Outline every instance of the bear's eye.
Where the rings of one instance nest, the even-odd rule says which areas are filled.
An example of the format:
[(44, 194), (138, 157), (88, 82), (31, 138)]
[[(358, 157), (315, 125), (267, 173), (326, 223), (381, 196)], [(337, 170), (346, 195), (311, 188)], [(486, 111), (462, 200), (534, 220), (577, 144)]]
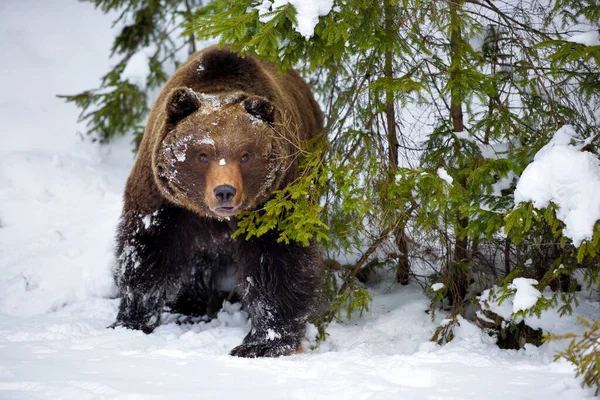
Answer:
[(203, 153), (202, 153), (198, 155), (198, 161), (202, 163), (207, 163), (209, 162), (209, 158), (207, 154)]
[(240, 160), (241, 163), (247, 163), (249, 160), (249, 155), (250, 154), (246, 153), (243, 155), (242, 156)]

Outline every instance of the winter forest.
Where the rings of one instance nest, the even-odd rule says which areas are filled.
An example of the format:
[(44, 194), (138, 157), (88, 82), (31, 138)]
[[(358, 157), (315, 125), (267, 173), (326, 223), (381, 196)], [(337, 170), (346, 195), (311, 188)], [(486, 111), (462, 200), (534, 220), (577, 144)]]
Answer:
[[(0, 124), (0, 399), (219, 399), (233, 396), (254, 399), (584, 399), (600, 395), (600, 5), (596, 0), (100, 0), (7, 0), (0, 2)], [(324, 115), (326, 140), (298, 153), (299, 178), (273, 195), (259, 210), (240, 213), (234, 236), (250, 239), (277, 232), (279, 243), (318, 244), (323, 263), (322, 310), (311, 319), (300, 354), (276, 358), (237, 358), (229, 355), (251, 328), (247, 312), (239, 302), (225, 301), (215, 318), (187, 316), (164, 310), (161, 324), (150, 334), (124, 328), (106, 329), (115, 320), (121, 300), (114, 282), (115, 234), (121, 213), (125, 183), (134, 163), (150, 110), (167, 79), (192, 53), (214, 44), (230, 44), (234, 51), (274, 63), (282, 73), (293, 68), (309, 85)]]

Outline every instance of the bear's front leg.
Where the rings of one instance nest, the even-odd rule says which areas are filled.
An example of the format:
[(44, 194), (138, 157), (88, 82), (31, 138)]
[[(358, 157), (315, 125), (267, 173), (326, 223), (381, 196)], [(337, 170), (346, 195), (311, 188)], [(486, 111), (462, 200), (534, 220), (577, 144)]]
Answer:
[(190, 218), (187, 211), (171, 207), (162, 207), (161, 209), (146, 213), (135, 210), (124, 211), (118, 230), (117, 241), (117, 265), (115, 276), (121, 300), (117, 317), (111, 327), (123, 326), (127, 328), (141, 330), (146, 333), (151, 333), (160, 323), (161, 313), (166, 302), (178, 291), (183, 267), (190, 263), (184, 258), (191, 253), (185, 244), (191, 241), (185, 237), (186, 223), (189, 224)]
[(287, 244), (277, 243), (277, 233), (267, 233), (259, 238), (248, 241), (240, 240), (236, 254), (238, 259), (238, 286), (244, 307), (251, 316), (251, 329), (241, 345), (231, 350), (231, 355), (242, 357), (274, 357), (293, 354), (301, 351), (301, 342), (304, 337), (308, 317), (313, 312), (320, 288), (322, 272), (321, 263), (315, 246), (304, 247), (298, 244)]

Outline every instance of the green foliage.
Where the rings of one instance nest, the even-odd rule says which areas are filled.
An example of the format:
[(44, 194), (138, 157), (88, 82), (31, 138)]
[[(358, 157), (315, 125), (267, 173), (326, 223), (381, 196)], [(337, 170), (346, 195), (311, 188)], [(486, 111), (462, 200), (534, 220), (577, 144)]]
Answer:
[[(78, 106), (81, 110), (78, 120), (86, 123), (87, 133), (97, 140), (106, 142), (115, 137), (131, 133), (135, 135), (136, 150), (143, 133), (143, 125), (150, 109), (153, 90), (161, 87), (180, 60), (178, 53), (182, 48), (189, 46), (190, 53), (196, 47), (192, 36), (186, 41), (177, 37), (179, 24), (191, 17), (191, 9), (199, 5), (199, 0), (80, 0), (93, 2), (95, 6), (105, 12), (119, 12), (114, 24), (121, 24), (122, 28), (112, 44), (112, 56), (118, 58), (117, 64), (103, 77), (99, 88), (84, 91), (74, 95), (63, 95), (57, 96)], [(123, 74), (132, 57), (143, 55), (147, 60), (149, 72), (144, 82), (131, 82)]]
[(278, 242), (290, 243), (291, 240), (308, 246), (313, 238), (320, 242), (327, 242), (329, 238), (327, 225), (321, 221), (320, 215), (323, 208), (318, 203), (319, 196), (326, 182), (326, 169), (322, 164), (322, 150), (316, 149), (304, 155), (300, 169), (303, 173), (294, 183), (274, 193), (272, 197), (261, 210), (241, 212), (238, 218), (238, 229), (232, 236), (245, 235), (246, 239), (253, 237), (258, 237), (273, 229), (279, 232)]
[[(436, 314), (436, 309), (444, 307), (445, 300), (448, 296), (448, 287), (445, 283), (444, 286), (436, 290), (431, 289), (431, 287), (427, 289), (427, 291), (431, 298), (430, 308), (430, 312), (431, 320), (434, 321)], [(441, 278), (435, 275), (430, 277), (430, 281), (433, 280), (437, 281)]]
[(124, 135), (133, 131), (139, 139), (143, 133), (143, 127), (142, 122), (149, 110), (147, 103), (147, 95), (135, 85), (128, 82), (119, 81), (119, 75), (111, 71), (103, 80), (103, 85), (111, 89), (102, 89), (88, 90), (78, 94), (69, 96), (57, 96), (77, 105), (82, 110), (79, 116), (79, 121), (86, 121), (89, 134), (102, 142), (106, 142), (114, 136)]
[[(521, 259), (531, 259), (535, 256), (537, 264), (543, 263), (544, 268), (532, 276), (540, 281), (541, 288), (550, 286), (557, 292), (555, 296), (561, 296), (563, 300), (568, 299), (575, 300), (572, 294), (577, 288), (575, 281), (571, 276), (579, 268), (587, 268), (586, 280), (590, 286), (597, 286), (600, 282), (598, 275), (599, 266), (598, 253), (600, 249), (600, 221), (596, 223), (592, 238), (583, 242), (577, 247), (573, 246), (570, 240), (563, 235), (564, 224), (556, 217), (557, 206), (553, 203), (541, 210), (535, 209), (532, 203), (528, 202), (519, 205), (506, 214), (506, 223), (504, 230), (516, 244), (521, 244), (522, 254)], [(570, 312), (568, 302), (561, 308), (561, 313)], [(548, 249), (554, 249), (553, 254), (548, 254)], [(522, 268), (521, 275), (527, 275), (526, 271)], [(508, 284), (510, 276), (507, 276), (504, 282)], [(555, 302), (546, 306), (554, 306)], [(545, 247), (546, 251), (541, 250)]]
[(353, 279), (346, 282), (349, 282), (348, 286), (334, 297), (330, 309), (331, 315), (339, 321), (343, 319), (342, 315), (342, 311), (345, 311), (345, 317), (349, 320), (356, 311), (359, 317), (363, 317), (364, 313), (369, 311), (369, 306), (372, 299), (372, 296), (364, 286), (356, 280)]
[(449, 319), (443, 320), (441, 324), (435, 330), (430, 340), (440, 345), (445, 344), (453, 340), (454, 336), (454, 330), (457, 326), (461, 326), (458, 318), (456, 315), (452, 315)]
[(527, 234), (531, 231), (533, 223), (538, 224), (542, 222), (542, 218), (539, 212), (535, 211), (531, 202), (521, 203), (521, 204), (508, 212), (505, 218), (506, 225), (505, 226), (505, 231), (517, 245), (520, 243), (529, 235)]
[(588, 386), (595, 390), (596, 397), (600, 392), (600, 322), (596, 321), (590, 322), (583, 318), (579, 317), (579, 321), (588, 329), (583, 334), (577, 335), (570, 333), (562, 335), (551, 335), (545, 339), (548, 341), (555, 340), (572, 339), (566, 350), (562, 351), (555, 355), (555, 360), (562, 358), (570, 362), (575, 366), (576, 372), (576, 376), (583, 376), (582, 386)]

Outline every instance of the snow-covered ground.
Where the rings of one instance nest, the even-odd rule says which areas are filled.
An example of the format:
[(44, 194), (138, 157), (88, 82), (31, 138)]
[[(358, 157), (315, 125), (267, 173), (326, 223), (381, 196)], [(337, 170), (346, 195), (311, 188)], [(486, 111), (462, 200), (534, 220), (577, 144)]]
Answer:
[[(592, 391), (581, 389), (570, 364), (551, 361), (559, 342), (517, 351), (499, 350), (488, 336), (463, 319), (453, 342), (442, 347), (428, 341), (442, 316), (434, 323), (425, 312), (429, 303), (419, 287), (397, 288), (383, 280), (376, 289), (371, 310), (364, 318), (330, 326), (330, 338), (316, 350), (278, 359), (240, 359), (227, 356), (230, 349), (240, 343), (249, 327), (244, 311), (230, 304), (211, 323), (162, 325), (151, 335), (123, 329), (105, 329), (115, 318), (117, 307), (111, 273), (113, 235), (120, 211), (122, 190), (133, 160), (128, 137), (106, 147), (83, 140), (75, 133), (83, 128), (76, 123), (78, 110), (54, 96), (94, 87), (110, 65), (108, 57), (112, 36), (110, 18), (93, 9), (92, 5), (71, 0), (3, 0), (0, 4), (0, 193), (0, 399), (210, 399), (231, 398), (268, 399), (575, 399), (591, 397)], [(588, 301), (585, 306), (597, 314), (598, 303)]]
[(543, 349), (530, 348), (526, 351), (504, 351), (497, 348), (492, 340), (471, 324), (463, 320), (453, 343), (441, 347), (427, 340), (435, 326), (424, 312), (428, 305), (417, 287), (377, 294), (371, 312), (364, 319), (331, 327), (329, 340), (317, 350), (278, 359), (241, 359), (228, 356), (228, 351), (240, 342), (248, 327), (242, 312), (234, 308), (223, 312), (209, 324), (161, 326), (151, 335), (121, 329), (113, 331), (104, 328), (115, 316), (117, 300), (93, 298), (66, 306), (56, 311), (35, 316), (3, 315), (0, 320), (0, 399), (215, 399), (228, 398), (275, 399), (571, 399), (586, 398), (567, 363), (552, 363), (551, 354)]

